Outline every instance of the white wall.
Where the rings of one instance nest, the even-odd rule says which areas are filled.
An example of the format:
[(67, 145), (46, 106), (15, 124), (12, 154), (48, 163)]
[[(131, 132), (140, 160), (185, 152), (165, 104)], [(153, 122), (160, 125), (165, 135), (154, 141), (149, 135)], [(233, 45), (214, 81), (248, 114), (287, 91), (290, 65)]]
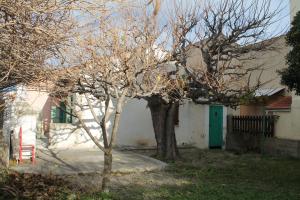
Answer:
[(204, 149), (204, 148), (208, 148), (209, 114), (209, 106), (205, 105), (197, 105), (190, 101), (187, 101), (180, 107), (179, 112), (179, 126), (177, 127), (175, 131), (176, 131), (177, 142), (180, 146), (186, 144), (196, 146), (196, 147)]
[[(72, 124), (68, 123), (51, 123), (50, 127), (49, 138), (50, 145), (49, 148), (96, 148), (96, 146), (84, 129), (83, 129), (78, 121), (74, 117)], [(82, 108), (76, 108), (80, 113), (81, 117), (85, 123), (85, 124), (93, 136), (98, 140), (100, 144), (103, 144), (101, 128), (99, 124), (95, 121), (91, 111), (88, 106), (87, 100), (84, 95), (76, 95), (76, 102), (82, 105), (86, 105)], [(104, 110), (104, 102), (100, 102), (95, 100), (90, 100), (95, 114), (99, 117), (103, 114)], [(108, 129), (111, 125), (111, 122), (108, 122), (107, 125)]]
[[(20, 126), (21, 128), (22, 126), (23, 144), (33, 145), (36, 146), (36, 137), (38, 130), (38, 126), (39, 126), (38, 122), (39, 114), (43, 107), (49, 95), (45, 92), (41, 91), (28, 90), (25, 86), (17, 86), (15, 90), (5, 94), (11, 96), (15, 96), (15, 99), (9, 102), (5, 110), (4, 115), (4, 126), (3, 130), (6, 142), (9, 144), (10, 133), (13, 132), (13, 136), (16, 141), (19, 139)], [(14, 156), (18, 157), (16, 150), (18, 148), (14, 148)]]
[[(152, 121), (150, 111), (146, 106), (146, 102), (142, 100), (130, 100), (124, 109), (121, 120), (120, 125), (120, 129), (117, 138), (116, 145), (121, 146), (156, 146), (154, 131), (153, 132)], [(209, 142), (209, 105), (197, 105), (190, 101), (186, 101), (183, 105), (180, 105), (179, 112), (179, 126), (175, 128), (177, 142), (179, 146), (191, 145), (203, 149), (207, 149)], [(226, 141), (227, 127), (227, 108), (223, 106), (223, 140), (224, 146)]]
[(37, 127), (37, 121), (40, 112), (48, 97), (48, 95), (46, 92), (40, 91), (27, 90), (24, 86), (18, 86), (16, 91), (11, 92), (7, 95), (14, 95), (15, 97), (14, 101), (7, 103), (9, 104), (5, 112), (5, 116), (6, 118), (4, 124), (5, 128), (4, 129), (7, 133), (13, 130), (17, 133), (19, 132), (19, 128), (22, 127), (24, 133), (28, 130), (32, 131), (36, 131)]
[(150, 111), (147, 107), (147, 102), (143, 100), (129, 100), (125, 106), (121, 115), (120, 125), (118, 133), (116, 140), (116, 145), (119, 146), (155, 146), (156, 142), (155, 141), (154, 133), (152, 125), (152, 121)]
[[(50, 136), (49, 138), (50, 144), (49, 148), (54, 149), (59, 149), (78, 148), (96, 148), (96, 146), (94, 143), (83, 129), (79, 128), (75, 124), (59, 123), (52, 123), (50, 126)], [(100, 141), (100, 144), (102, 144), (102, 141), (100, 137), (99, 138), (100, 134), (99, 132), (98, 135), (96, 131), (92, 131), (93, 135)]]
[[(147, 108), (147, 103), (143, 100), (129, 100), (125, 107), (121, 118), (119, 131), (116, 142), (116, 146), (155, 146), (156, 144), (155, 137), (153, 129), (151, 116), (149, 108)], [(180, 106), (179, 113), (179, 125), (175, 128), (177, 143), (181, 146), (189, 145), (193, 145), (199, 148), (208, 148), (208, 118), (205, 116), (208, 111), (208, 106), (199, 105), (195, 105), (194, 103), (188, 101)]]
[[(127, 102), (121, 115), (120, 126), (117, 135), (115, 145), (120, 147), (124, 146), (139, 147), (152, 147), (156, 145), (155, 137), (153, 129), (151, 116), (149, 108), (147, 108), (147, 102), (143, 100), (131, 99), (127, 101)], [(208, 106), (198, 105), (188, 101), (180, 106), (179, 115), (179, 126), (177, 126), (175, 130), (176, 132), (177, 142), (179, 146), (192, 145), (201, 148), (208, 148), (208, 118), (209, 108)], [(50, 148), (85, 148), (89, 147), (93, 148), (96, 147), (87, 134), (83, 129), (77, 127), (79, 124), (52, 124), (50, 130), (50, 141), (51, 145)], [(86, 121), (88, 126), (95, 137), (102, 143), (101, 136), (101, 130), (98, 124), (94, 122), (93, 117), (89, 109), (88, 108), (82, 112), (82, 118)], [(94, 105), (96, 113), (102, 114), (102, 112), (99, 105)], [(108, 125), (108, 127), (111, 127), (110, 121)], [(83, 100), (86, 97), (82, 97)], [(83, 101), (82, 103), (87, 103)]]
[[(115, 144), (118, 146), (155, 146), (156, 144), (152, 125), (152, 121), (150, 111), (147, 105), (146, 101), (133, 99), (128, 101), (121, 116), (120, 126)], [(197, 105), (187, 100), (179, 109), (179, 126), (175, 128), (178, 145), (182, 146), (187, 145), (192, 145), (201, 148), (208, 148), (209, 118), (209, 106), (201, 105)], [(42, 124), (40, 116), (43, 108), (48, 98), (48, 94), (44, 92), (32, 91), (27, 91), (22, 88), (17, 91), (17, 99), (11, 105), (11, 114), (6, 121), (5, 124), (8, 136), (9, 130), (14, 130), (17, 134), (21, 125), (24, 131), (33, 132), (37, 133), (39, 124)], [(87, 134), (79, 125), (76, 121), (72, 124), (67, 124), (51, 123), (49, 135), (50, 148), (92, 148), (97, 146), (89, 139)], [(94, 136), (102, 143), (101, 133), (99, 125), (95, 122), (89, 109), (86, 106), (81, 114), (87, 125)], [(97, 114), (102, 115), (103, 112), (101, 104), (93, 106)], [(81, 104), (86, 104), (85, 98), (80, 97)], [(111, 127), (110, 121), (106, 126)]]
[(292, 101), (291, 110), (289, 111), (277, 111), (273, 112), (273, 114), (279, 116), (279, 117), (275, 124), (275, 137), (285, 139), (296, 140), (300, 140), (300, 96), (293, 95), (292, 97)]
[(300, 96), (293, 95), (292, 103), (291, 108), (291, 116), (292, 122), (291, 127), (292, 125), (292, 131), (290, 135), (290, 137), (291, 139), (300, 140)]

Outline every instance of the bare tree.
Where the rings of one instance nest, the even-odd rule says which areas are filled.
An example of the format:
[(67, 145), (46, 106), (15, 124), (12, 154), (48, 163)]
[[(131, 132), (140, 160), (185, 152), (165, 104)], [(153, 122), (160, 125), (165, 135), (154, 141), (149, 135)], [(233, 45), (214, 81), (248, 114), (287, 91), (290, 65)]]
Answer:
[[(264, 40), (269, 38), (273, 35), (268, 33), (268, 28), (276, 22), (281, 11), (281, 4), (275, 9), (271, 10), (271, 0), (256, 1), (232, 0), (223, 0), (219, 1), (205, 1), (200, 3), (195, 1), (188, 5), (184, 5), (173, 0), (173, 9), (166, 25), (170, 38), (170, 48), (171, 60), (175, 62), (176, 70), (172, 73), (185, 83), (183, 88), (178, 88), (185, 90), (185, 95), (177, 96), (170, 92), (167, 101), (158, 94), (147, 99), (151, 111), (153, 124), (157, 142), (158, 156), (167, 159), (176, 159), (178, 153), (174, 128), (174, 110), (177, 104), (182, 100), (188, 98), (192, 99), (196, 103), (203, 104), (220, 103), (227, 106), (236, 106), (240, 103), (240, 99), (245, 96), (251, 96), (257, 88), (263, 84), (257, 76), (254, 82), (251, 78), (252, 73), (257, 71), (262, 70), (261, 66), (254, 66), (250, 67), (244, 64), (256, 57), (250, 52), (255, 52), (269, 50), (275, 40)], [(181, 68), (185, 69), (185, 76), (180, 75)], [(277, 32), (282, 34), (282, 30)]]
[[(50, 77), (48, 69), (57, 63), (61, 64), (63, 57), (61, 53), (62, 48), (68, 44), (71, 33), (74, 24), (72, 20), (71, 11), (75, 9), (75, 4), (78, 0), (66, 0), (62, 1), (52, 0), (1, 0), (0, 3), (0, 87), (0, 115), (5, 108), (14, 97), (6, 95), (10, 88), (18, 84), (40, 83)], [(37, 88), (39, 84), (34, 84)]]
[[(75, 52), (73, 53), (76, 66), (63, 70), (58, 79), (55, 94), (64, 97), (73, 94), (77, 94), (81, 97), (73, 104), (73, 113), (78, 119), (82, 127), (96, 144), (104, 153), (103, 190), (107, 189), (112, 167), (112, 148), (118, 131), (120, 116), (128, 98), (144, 98), (148, 101), (151, 112), (155, 134), (158, 145), (158, 153), (162, 158), (175, 159), (178, 155), (174, 124), (174, 113), (178, 104), (185, 98), (191, 98), (197, 103), (223, 103), (227, 105), (235, 105), (243, 95), (253, 92), (260, 82), (251, 87), (245, 79), (257, 68), (247, 68), (243, 67), (243, 61), (254, 58), (245, 56), (249, 52), (256, 50), (264, 50), (269, 47), (269, 43), (252, 44), (263, 39), (264, 33), (276, 15), (276, 11), (270, 11), (268, 1), (261, 5), (256, 0), (249, 4), (242, 0), (225, 0), (215, 4), (200, 5), (196, 4), (184, 10), (174, 2), (174, 10), (166, 24), (158, 23), (160, 8), (156, 3), (152, 10), (147, 7), (134, 6), (124, 7), (116, 13), (93, 13), (97, 18), (95, 25), (97, 29), (88, 34), (77, 38)], [(94, 119), (100, 126), (99, 132), (103, 139), (103, 145), (90, 131), (82, 116), (83, 109), (89, 109)], [(194, 49), (199, 50), (200, 65), (190, 65), (189, 61), (192, 57)], [(103, 112), (100, 116), (92, 104), (101, 105)], [(112, 120), (112, 130), (106, 125)]]
[[(102, 184), (102, 190), (107, 190), (110, 178), (112, 167), (112, 152), (115, 139), (118, 131), (120, 118), (122, 110), (128, 99), (133, 98), (143, 98), (158, 94), (162, 95), (167, 94), (169, 89), (174, 87), (172, 82), (168, 78), (167, 70), (162, 70), (161, 64), (166, 63), (170, 56), (161, 48), (166, 44), (159, 39), (163, 31), (157, 26), (156, 17), (147, 8), (147, 3), (135, 7), (121, 5), (123, 9), (115, 9), (119, 12), (113, 13), (102, 12), (92, 15), (97, 16), (97, 29), (84, 37), (77, 38), (72, 60), (77, 63), (76, 67), (72, 67), (57, 71), (58, 78), (56, 84), (53, 94), (65, 101), (67, 96), (77, 94), (72, 107), (72, 113), (78, 120), (80, 125), (90, 137), (100, 150), (104, 151), (104, 166)], [(98, 131), (101, 139), (92, 134), (87, 123), (81, 113), (87, 109), (89, 110), (94, 120), (100, 127)], [(107, 126), (111, 121), (111, 127)], [(103, 143), (99, 141), (103, 139)]]
[(0, 89), (13, 86), (19, 83), (23, 83), (26, 84), (35, 80), (41, 80), (45, 78), (45, 74), (43, 72), (46, 67), (50, 67), (54, 63), (60, 63), (62, 58), (61, 50), (68, 42), (73, 24), (70, 12), (74, 7), (76, 0), (69, 0), (61, 1), (51, 0), (47, 1), (41, 0), (18, 0), (14, 1), (8, 0), (1, 0), (0, 5), (0, 32), (1, 36), (0, 41)]

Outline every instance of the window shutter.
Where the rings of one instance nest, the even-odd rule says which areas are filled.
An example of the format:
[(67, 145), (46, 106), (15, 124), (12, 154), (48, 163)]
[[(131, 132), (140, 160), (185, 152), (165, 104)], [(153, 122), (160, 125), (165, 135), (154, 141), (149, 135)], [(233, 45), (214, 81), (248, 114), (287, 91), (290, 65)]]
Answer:
[(59, 123), (59, 120), (58, 115), (59, 115), (58, 111), (59, 111), (57, 107), (55, 106), (51, 106), (51, 121), (54, 123)]
[[(61, 102), (60, 101), (59, 106), (52, 106), (51, 109), (51, 122), (54, 123), (72, 123), (72, 111), (71, 107), (67, 106), (66, 106), (65, 102)], [(71, 105), (73, 101), (72, 97), (68, 97), (68, 101), (72, 102), (71, 103)]]
[(66, 110), (67, 111), (66, 116), (66, 123), (72, 123), (72, 114), (71, 116), (72, 112), (72, 109), (69, 107), (67, 107)]
[(59, 119), (59, 123), (66, 123), (66, 111), (65, 113), (66, 109), (66, 106), (64, 102), (60, 102), (60, 106)]
[(69, 105), (66, 109), (67, 113), (66, 118), (66, 123), (72, 123), (72, 109), (70, 108), (73, 106), (73, 96), (72, 95), (68, 97), (68, 101), (71, 106), (71, 107)]

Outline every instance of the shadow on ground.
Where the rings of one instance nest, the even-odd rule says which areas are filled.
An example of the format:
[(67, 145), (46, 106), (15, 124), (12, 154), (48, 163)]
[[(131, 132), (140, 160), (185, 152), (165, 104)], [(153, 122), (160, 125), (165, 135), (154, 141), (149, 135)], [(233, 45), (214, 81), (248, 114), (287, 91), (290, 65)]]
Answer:
[[(65, 149), (61, 150), (45, 149), (39, 149), (37, 152), (36, 164), (27, 164), (11, 167), (11, 169), (16, 171), (20, 173), (49, 174), (60, 175), (81, 174), (98, 173), (102, 173), (103, 165), (103, 152), (97, 149)], [(149, 171), (165, 169), (166, 163), (160, 161), (147, 156), (138, 154), (133, 152), (129, 152), (113, 151), (113, 173), (128, 173)]]

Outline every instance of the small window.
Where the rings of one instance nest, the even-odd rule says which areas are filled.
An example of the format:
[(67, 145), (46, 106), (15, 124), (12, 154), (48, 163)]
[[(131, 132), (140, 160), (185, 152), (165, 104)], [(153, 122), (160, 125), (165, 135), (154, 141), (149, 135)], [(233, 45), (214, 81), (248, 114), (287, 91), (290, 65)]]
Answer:
[[(64, 102), (60, 102), (59, 105), (60, 106), (52, 106), (51, 109), (51, 118), (53, 123), (72, 123), (72, 109), (69, 108)], [(72, 97), (71, 100), (72, 102)]]

